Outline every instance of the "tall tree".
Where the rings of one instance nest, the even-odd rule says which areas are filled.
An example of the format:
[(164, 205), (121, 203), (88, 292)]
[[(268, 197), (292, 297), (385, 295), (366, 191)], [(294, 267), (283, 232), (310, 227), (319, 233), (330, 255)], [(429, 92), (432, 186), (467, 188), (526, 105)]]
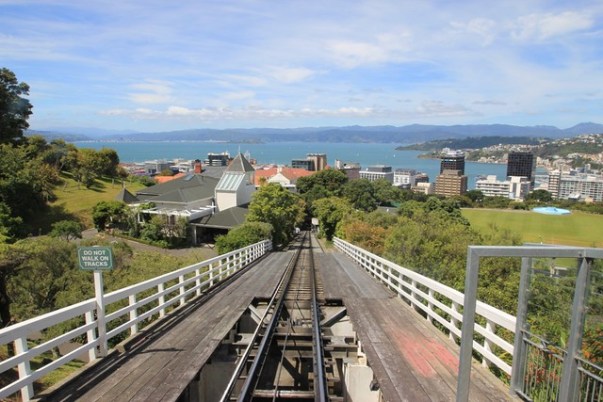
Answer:
[(271, 183), (260, 188), (254, 195), (249, 207), (249, 212), (246, 218), (247, 222), (263, 222), (271, 224), (273, 228), (272, 236), (273, 244), (277, 247), (286, 245), (293, 239), (295, 227), (303, 222), (305, 215), (305, 205), (302, 199), (297, 195), (292, 193), (275, 183)]
[(352, 212), (352, 208), (349, 202), (345, 199), (337, 197), (329, 197), (327, 198), (323, 198), (315, 201), (312, 208), (314, 214), (319, 220), (320, 230), (327, 240), (331, 241), (335, 233), (338, 224), (344, 217)]
[(23, 138), (23, 131), (29, 127), (27, 120), (31, 113), (32, 106), (28, 100), (21, 96), (29, 94), (29, 87), (26, 83), (18, 81), (14, 73), (10, 70), (6, 68), (0, 68), (0, 143), (17, 142)]
[(367, 179), (356, 179), (350, 181), (344, 186), (343, 193), (344, 197), (348, 199), (354, 208), (368, 212), (375, 210), (377, 207), (377, 201), (375, 197), (373, 184)]

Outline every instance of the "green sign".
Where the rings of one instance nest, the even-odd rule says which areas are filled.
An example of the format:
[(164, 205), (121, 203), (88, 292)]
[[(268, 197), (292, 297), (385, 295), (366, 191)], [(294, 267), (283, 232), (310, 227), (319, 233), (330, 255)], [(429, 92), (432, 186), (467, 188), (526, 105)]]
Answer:
[(113, 257), (111, 247), (78, 247), (79, 268), (83, 270), (111, 270), (113, 267)]

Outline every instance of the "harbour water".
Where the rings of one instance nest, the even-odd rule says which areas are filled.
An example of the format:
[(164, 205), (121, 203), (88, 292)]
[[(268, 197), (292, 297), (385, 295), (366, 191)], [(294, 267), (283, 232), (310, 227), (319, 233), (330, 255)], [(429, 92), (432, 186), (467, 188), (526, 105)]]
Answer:
[[(285, 165), (291, 165), (291, 159), (304, 159), (308, 153), (326, 153), (329, 165), (334, 165), (335, 160), (360, 163), (363, 168), (373, 165), (382, 164), (391, 166), (395, 169), (402, 168), (414, 169), (428, 174), (431, 181), (435, 181), (435, 177), (439, 174), (439, 160), (417, 158), (422, 153), (418, 151), (395, 151), (397, 144), (367, 143), (286, 142), (257, 144), (242, 144), (211, 142), (176, 142), (172, 141), (158, 142), (96, 142), (75, 142), (77, 148), (87, 148), (100, 149), (104, 147), (114, 149), (122, 162), (143, 162), (149, 160), (197, 159), (204, 160), (210, 152), (217, 153), (228, 152), (233, 156), (239, 152), (248, 154), (260, 164), (266, 164), (271, 163)], [(465, 172), (469, 177), (469, 188), (474, 188), (476, 177), (482, 175), (495, 175), (502, 180), (506, 174), (506, 164), (495, 164), (467, 162)]]

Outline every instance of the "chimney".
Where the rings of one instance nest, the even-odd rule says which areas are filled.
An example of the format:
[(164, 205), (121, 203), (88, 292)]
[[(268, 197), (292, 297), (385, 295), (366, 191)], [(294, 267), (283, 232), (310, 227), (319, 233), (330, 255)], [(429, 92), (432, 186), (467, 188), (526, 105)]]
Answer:
[(194, 164), (194, 172), (195, 174), (199, 174), (202, 173), (202, 165), (200, 161), (196, 161)]

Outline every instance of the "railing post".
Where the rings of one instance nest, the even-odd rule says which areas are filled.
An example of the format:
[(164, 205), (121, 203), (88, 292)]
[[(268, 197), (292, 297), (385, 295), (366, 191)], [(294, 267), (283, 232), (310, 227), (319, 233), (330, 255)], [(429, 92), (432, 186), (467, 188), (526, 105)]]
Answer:
[(427, 304), (428, 306), (428, 310), (429, 312), (426, 317), (426, 320), (431, 324), (433, 324), (433, 319), (431, 314), (429, 314), (429, 313), (433, 313), (433, 304), (431, 300), (434, 296), (434, 290), (430, 288), (428, 290), (429, 299)]
[(185, 292), (184, 279), (184, 275), (180, 275), (182, 276), (179, 276), (179, 282), (180, 286), (179, 288), (180, 300), (179, 305), (182, 306), (185, 304), (185, 298), (184, 296)]
[(417, 304), (419, 301), (418, 299), (415, 291), (417, 287), (417, 283), (413, 278), (411, 281), (411, 304), (415, 311), (419, 312), (421, 310), (420, 309), (417, 305)]
[(96, 269), (94, 272), (95, 295), (96, 301), (97, 323), (99, 346), (99, 357), (105, 357), (108, 352), (108, 346), (106, 332), (105, 310), (104, 299), (104, 289), (102, 271)]
[[(496, 324), (490, 320), (487, 320), (486, 323), (486, 327), (485, 327), (487, 332), (490, 333), (494, 334), (496, 330)], [(489, 352), (492, 352), (493, 342), (488, 339), (489, 338), (484, 338), (484, 342), (483, 345), (485, 350)], [(490, 361), (486, 356), (482, 356), (482, 366), (487, 368), (490, 367)]]
[(196, 279), (195, 281), (195, 285), (197, 289), (196, 292), (196, 296), (200, 296), (201, 294), (201, 284), (200, 269), (198, 268), (196, 269), (195, 270), (195, 275)]
[[(95, 329), (92, 328), (86, 331), (87, 337), (87, 343), (89, 344), (94, 342), (97, 338)], [(85, 321), (86, 325), (90, 324), (94, 322), (94, 315), (92, 310), (90, 310), (85, 312)], [(92, 361), (98, 358), (97, 348), (95, 347), (88, 350), (89, 360)]]
[[(129, 317), (130, 321), (132, 321), (136, 320), (138, 316), (136, 308), (129, 310)], [(136, 304), (137, 299), (135, 294), (128, 296), (129, 304), (130, 308), (131, 307)], [(138, 333), (138, 323), (135, 323), (130, 326), (130, 335), (134, 335)]]
[(581, 263), (577, 273), (574, 297), (573, 299), (570, 332), (567, 349), (567, 353), (563, 365), (563, 372), (560, 385), (559, 396), (559, 401), (571, 401), (576, 400), (579, 375), (578, 371), (579, 365), (577, 358), (581, 351), (584, 324), (586, 316), (586, 310), (585, 306), (588, 299), (591, 263), (591, 260), (587, 258), (581, 258)]
[[(21, 337), (14, 340), (15, 352), (17, 356), (24, 354), (28, 351), (27, 338), (25, 337)], [(29, 360), (28, 359), (18, 364), (18, 369), (19, 379), (25, 378), (31, 374), (31, 369)], [(34, 395), (33, 385), (31, 383), (21, 388), (21, 396), (23, 401), (28, 401), (32, 399)]]
[(214, 275), (213, 268), (213, 263), (210, 263), (208, 267), (209, 277), (209, 288), (213, 287), (214, 284), (213, 279)]
[[(451, 307), (453, 312), (458, 313), (460, 312), (460, 304), (456, 302), (453, 301)], [(459, 320), (454, 317), (452, 314), (450, 318), (450, 324), (451, 322), (452, 326), (458, 329)], [(449, 338), (454, 341), (459, 338), (451, 331), (449, 334)]]
[[(158, 303), (159, 306), (163, 306), (165, 303), (165, 295), (161, 294), (163, 295), (159, 296)], [(157, 285), (158, 293), (160, 293), (164, 291), (164, 283), (161, 283)], [(161, 308), (159, 314), (160, 317), (164, 317), (165, 315), (165, 309), (163, 308)]]
[(522, 257), (520, 280), (519, 286), (518, 305), (516, 319), (515, 334), (512, 365), (511, 379), (510, 384), (511, 390), (515, 392), (523, 389), (523, 385), (526, 365), (526, 347), (523, 341), (525, 327), (526, 327), (529, 292), (531, 279), (531, 274), (532, 258)]

